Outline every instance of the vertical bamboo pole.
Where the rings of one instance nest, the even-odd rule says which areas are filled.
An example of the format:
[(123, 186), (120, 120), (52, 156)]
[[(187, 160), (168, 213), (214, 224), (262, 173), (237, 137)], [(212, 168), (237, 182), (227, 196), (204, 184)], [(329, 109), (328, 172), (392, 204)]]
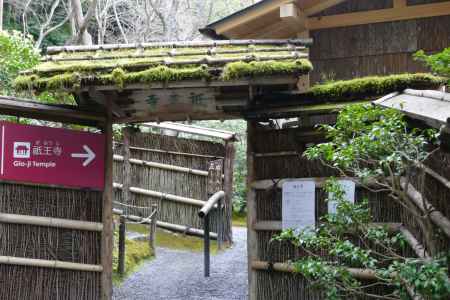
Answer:
[(256, 230), (253, 230), (256, 220), (256, 195), (254, 190), (250, 188), (255, 177), (254, 170), (254, 145), (256, 129), (255, 123), (251, 121), (247, 121), (247, 172), (247, 187), (248, 191), (247, 196), (247, 241), (248, 263), (248, 272), (249, 294), (249, 300), (255, 300), (257, 297), (255, 273), (251, 266), (252, 261), (258, 259), (258, 247)]
[(154, 204), (150, 207), (152, 207), (152, 213), (155, 212), (153, 215), (152, 219), (151, 217), (150, 232), (149, 241), (151, 249), (153, 250), (153, 255), (157, 256), (156, 255), (155, 239), (157, 223), (158, 213), (158, 206), (155, 204)]
[(126, 228), (126, 221), (124, 216), (121, 216), (120, 219), (119, 231), (118, 252), (118, 273), (122, 276), (125, 272), (125, 254), (126, 248), (125, 248)]
[[(204, 276), (209, 278), (210, 274), (210, 225), (210, 219), (209, 214), (206, 214), (204, 218), (203, 217), (204, 225)], [(218, 240), (220, 239), (218, 236)]]
[(104, 131), (105, 139), (105, 185), (103, 195), (102, 220), (104, 227), (102, 235), (101, 252), (101, 262), (103, 269), (101, 280), (102, 289), (101, 290), (101, 300), (107, 300), (112, 299), (112, 263), (113, 241), (112, 223), (113, 197), (113, 132), (112, 123), (111, 100), (107, 100), (107, 106), (106, 119)]
[(225, 193), (224, 206), (225, 213), (224, 234), (224, 241), (232, 245), (233, 240), (232, 229), (232, 214), (233, 206), (232, 202), (233, 198), (233, 177), (235, 157), (236, 150), (234, 144), (230, 141), (226, 141), (225, 146), (224, 176), (224, 189)]
[[(123, 164), (123, 187), (122, 189), (123, 203), (127, 204), (131, 204), (131, 193), (130, 189), (131, 185), (131, 168), (130, 157), (131, 159), (130, 150), (130, 141), (131, 129), (126, 126), (123, 130), (123, 155), (124, 159)], [(125, 214), (129, 215), (129, 209), (126, 205), (123, 209)]]

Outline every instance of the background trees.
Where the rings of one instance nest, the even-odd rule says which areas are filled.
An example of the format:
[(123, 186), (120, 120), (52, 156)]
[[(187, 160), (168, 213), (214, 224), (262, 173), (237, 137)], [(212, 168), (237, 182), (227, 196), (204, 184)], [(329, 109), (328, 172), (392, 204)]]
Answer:
[(14, 29), (26, 34), (31, 34), (35, 40), (35, 47), (39, 48), (52, 45), (73, 44), (82, 44), (127, 43), (178, 40), (191, 40), (201, 38), (198, 29), (217, 19), (256, 2), (256, 0), (105, 0), (0, 0), (5, 2), (3, 11), (0, 4), (0, 15), (4, 17), (4, 29), (9, 30)]

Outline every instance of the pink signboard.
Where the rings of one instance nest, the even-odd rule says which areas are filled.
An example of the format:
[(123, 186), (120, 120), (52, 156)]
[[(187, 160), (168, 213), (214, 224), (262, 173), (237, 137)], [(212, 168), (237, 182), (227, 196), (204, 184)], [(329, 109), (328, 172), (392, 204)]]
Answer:
[(104, 190), (104, 157), (105, 139), (104, 135), (64, 129), (36, 126), (22, 125), (5, 122), (0, 122), (1, 145), (0, 150), (0, 179), (4, 180), (31, 183), (54, 185), (69, 187), (88, 188)]

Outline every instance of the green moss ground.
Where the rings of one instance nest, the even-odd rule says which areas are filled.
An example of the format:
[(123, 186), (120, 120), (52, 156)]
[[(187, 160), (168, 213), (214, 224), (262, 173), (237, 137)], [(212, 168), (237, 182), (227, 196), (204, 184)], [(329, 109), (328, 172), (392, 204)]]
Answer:
[(245, 213), (241, 213), (233, 212), (232, 219), (232, 225), (234, 226), (243, 227), (247, 227), (247, 214)]
[[(157, 247), (161, 247), (171, 249), (190, 251), (199, 252), (203, 252), (203, 240), (202, 238), (190, 236), (178, 233), (174, 233), (161, 229), (157, 229), (155, 243)], [(137, 232), (144, 234), (148, 234), (148, 227), (144, 225), (134, 224), (127, 224), (127, 231)], [(217, 253), (217, 241), (211, 241), (211, 251), (212, 255)]]
[(118, 237), (118, 233), (115, 233), (115, 239), (116, 244), (113, 251), (113, 283), (116, 285), (120, 285), (123, 280), (138, 269), (142, 263), (146, 261), (151, 259), (154, 255), (152, 250), (150, 247), (148, 242), (142, 241), (126, 240), (125, 263), (125, 274), (121, 275), (117, 272), (118, 262), (118, 249), (117, 245)]

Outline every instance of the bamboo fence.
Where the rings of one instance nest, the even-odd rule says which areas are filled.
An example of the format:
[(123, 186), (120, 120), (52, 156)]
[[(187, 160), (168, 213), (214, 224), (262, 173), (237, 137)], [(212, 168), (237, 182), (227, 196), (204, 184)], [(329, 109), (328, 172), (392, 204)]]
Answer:
[[(225, 146), (219, 143), (174, 137), (157, 134), (135, 132), (130, 135), (130, 147), (131, 187), (130, 202), (125, 204), (141, 207), (149, 207), (153, 204), (158, 205), (158, 224), (171, 224), (193, 229), (203, 229), (203, 221), (198, 216), (198, 211), (208, 198), (207, 186), (208, 182), (208, 171), (209, 163), (216, 157), (225, 157)], [(122, 143), (118, 143), (115, 150), (116, 158), (114, 165), (114, 181), (119, 184), (124, 182), (123, 173), (124, 147)], [(128, 214), (146, 217), (149, 212), (141, 208), (126, 207), (116, 203), (115, 208), (126, 210)], [(215, 209), (211, 215), (211, 232), (218, 232), (219, 212)], [(116, 202), (124, 203), (123, 198), (124, 194), (121, 189), (115, 189), (115, 196)], [(149, 151), (149, 149), (156, 149), (159, 151)]]

